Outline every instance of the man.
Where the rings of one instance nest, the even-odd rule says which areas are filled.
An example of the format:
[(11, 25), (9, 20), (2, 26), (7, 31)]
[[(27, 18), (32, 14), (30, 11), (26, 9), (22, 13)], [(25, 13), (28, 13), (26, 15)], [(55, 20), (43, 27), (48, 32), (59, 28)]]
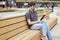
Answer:
[(48, 40), (52, 40), (51, 33), (50, 35), (50, 30), (48, 28), (46, 20), (44, 19), (40, 21), (40, 19), (38, 19), (38, 16), (36, 11), (35, 10), (35, 2), (30, 2), (29, 7), (30, 8), (28, 12), (26, 13), (26, 17), (28, 24), (30, 28), (30, 29), (37, 30), (41, 29), (42, 27), (43, 35), (45, 38), (47, 35)]

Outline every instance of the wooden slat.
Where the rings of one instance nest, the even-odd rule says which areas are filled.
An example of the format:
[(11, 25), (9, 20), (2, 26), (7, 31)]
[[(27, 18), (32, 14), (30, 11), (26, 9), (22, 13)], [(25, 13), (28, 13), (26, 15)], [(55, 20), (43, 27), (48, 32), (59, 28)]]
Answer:
[(38, 12), (38, 16), (39, 14), (42, 15), (43, 15), (45, 11), (46, 15), (50, 14), (51, 12), (51, 10), (49, 9), (44, 9), (44, 11), (40, 12)]
[(19, 28), (17, 29), (12, 31), (0, 36), (0, 40), (8, 40), (6, 39), (12, 37), (21, 32), (29, 28), (27, 26), (23, 26), (25, 27)]
[(40, 34), (38, 34), (32, 39), (30, 40), (38, 40), (39, 37), (40, 39)]
[[(28, 30), (31, 32), (25, 32), (21, 33), (18, 35), (12, 38), (8, 39), (9, 40), (20, 40), (25, 37), (27, 36), (25, 35), (29, 35), (34, 32), (37, 30), (35, 30), (32, 32), (32, 30)], [(39, 35), (41, 37), (40, 35), (42, 34), (40, 30), (40, 33), (38, 30), (39, 34), (36, 34)], [(36, 36), (37, 35), (35, 35), (35, 36)], [(35, 37), (34, 36), (34, 38), (35, 38)], [(29, 38), (28, 37), (28, 39), (29, 39)]]
[(8, 39), (9, 40), (14, 40), (18, 38), (22, 35), (30, 31), (30, 29), (27, 30), (13, 37)]
[(42, 37), (42, 31), (40, 31), (40, 32), (35, 35), (35, 36), (30, 39), (31, 40), (40, 40)]
[[(9, 39), (10, 40), (19, 40), (29, 34), (33, 32), (35, 30), (29, 30), (29, 31), (25, 33), (22, 35), (20, 34), (13, 38)], [(16, 39), (16, 37), (17, 37), (17, 38)]]
[(43, 12), (42, 13), (38, 13), (38, 17), (41, 17), (45, 11), (45, 13), (46, 13), (46, 14), (45, 18), (48, 19), (50, 18), (49, 15), (51, 12), (51, 10), (49, 9), (44, 9), (46, 10)]
[[(24, 37), (21, 39), (19, 40), (29, 40), (33, 37), (39, 33), (41, 32), (38, 30), (34, 30), (33, 32), (28, 34)], [(29, 35), (29, 36), (28, 37), (28, 35)]]
[[(45, 17), (47, 20), (49, 19), (49, 15), (48, 13)], [(38, 18), (39, 16), (40, 18), (44, 15), (40, 14), (42, 15), (38, 14)]]
[[(38, 16), (43, 16), (43, 14), (38, 14)], [(48, 15), (50, 14), (46, 14), (46, 16)]]
[(1, 35), (8, 32), (17, 28), (19, 28), (23, 26), (27, 25), (26, 21), (22, 21), (24, 22), (20, 22), (12, 25), (10, 25), (3, 28), (0, 28), (0, 35)]
[(57, 24), (57, 18), (52, 18), (47, 21), (50, 29), (52, 29), (54, 26), (55, 25)]
[(22, 17), (18, 16), (20, 17), (11, 18), (0, 20), (0, 27), (1, 27), (12, 24), (18, 22), (25, 20), (25, 17), (23, 15)]
[(32, 31), (32, 32), (25, 35), (26, 36), (18, 40), (28, 40), (30, 38), (26, 37), (29, 35), (34, 36), (30, 34), (33, 34), (31, 33), (36, 34), (34, 33), (38, 31)]
[(37, 33), (36, 37), (35, 35), (33, 39), (30, 40), (40, 40), (42, 38), (42, 34), (39, 33), (38, 35)]
[[(35, 33), (31, 36), (28, 37), (32, 37), (27, 40), (37, 40), (38, 37), (43, 37), (42, 36), (42, 31), (40, 30), (36, 32), (36, 35)], [(35, 35), (34, 36), (34, 34), (35, 34)], [(40, 39), (41, 39), (42, 38), (40, 38)]]
[(41, 34), (39, 37), (38, 36), (36, 40), (41, 40), (42, 36)]

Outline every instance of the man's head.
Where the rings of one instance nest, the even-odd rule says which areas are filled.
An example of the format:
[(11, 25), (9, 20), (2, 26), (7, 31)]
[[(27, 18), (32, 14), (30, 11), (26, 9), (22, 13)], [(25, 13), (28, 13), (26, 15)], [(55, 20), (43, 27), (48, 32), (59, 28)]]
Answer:
[(36, 9), (35, 8), (36, 3), (34, 2), (30, 2), (29, 5), (30, 9), (32, 10)]

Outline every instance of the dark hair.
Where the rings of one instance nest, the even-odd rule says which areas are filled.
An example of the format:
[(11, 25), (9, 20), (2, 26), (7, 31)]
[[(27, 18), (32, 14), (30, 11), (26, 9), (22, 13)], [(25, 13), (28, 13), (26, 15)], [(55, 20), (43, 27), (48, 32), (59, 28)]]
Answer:
[(34, 2), (30, 2), (29, 4), (29, 8), (31, 6), (33, 6), (37, 4)]

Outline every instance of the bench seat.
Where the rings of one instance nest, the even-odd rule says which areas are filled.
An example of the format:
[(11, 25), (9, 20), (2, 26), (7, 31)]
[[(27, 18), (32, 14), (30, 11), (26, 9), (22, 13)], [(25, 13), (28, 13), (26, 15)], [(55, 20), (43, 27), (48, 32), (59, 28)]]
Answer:
[[(31, 40), (40, 36), (41, 39), (41, 36), (40, 35), (42, 35), (42, 31), (41, 30), (31, 30), (29, 29), (15, 36), (16, 36), (7, 40)], [(36, 37), (36, 36), (38, 36)], [(38, 34), (38, 35), (37, 35)]]

